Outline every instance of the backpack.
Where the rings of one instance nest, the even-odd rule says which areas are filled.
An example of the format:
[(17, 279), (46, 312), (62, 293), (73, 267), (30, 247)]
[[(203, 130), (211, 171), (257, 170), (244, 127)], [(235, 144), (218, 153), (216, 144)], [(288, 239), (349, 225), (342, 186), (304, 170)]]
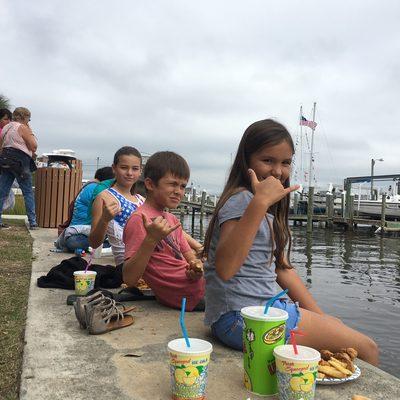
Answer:
[(81, 192), (88, 184), (92, 183), (94, 182), (89, 182), (85, 184), (77, 194), (73, 201), (69, 204), (68, 209), (68, 216), (66, 221), (61, 224), (58, 225), (58, 236), (60, 236), (65, 229), (70, 225), (73, 215), (74, 208), (76, 199), (77, 199)]

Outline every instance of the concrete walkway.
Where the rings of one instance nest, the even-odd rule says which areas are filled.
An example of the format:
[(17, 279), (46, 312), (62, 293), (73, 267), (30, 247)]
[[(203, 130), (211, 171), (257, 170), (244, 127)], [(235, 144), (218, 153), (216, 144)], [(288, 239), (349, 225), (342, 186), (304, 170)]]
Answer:
[[(40, 229), (31, 233), (34, 239), (34, 257), (28, 309), (21, 388), (21, 400), (89, 399), (106, 400), (162, 400), (171, 398), (166, 345), (169, 340), (180, 337), (178, 318), (178, 311), (165, 308), (152, 301), (135, 302), (138, 308), (135, 314), (135, 325), (98, 336), (91, 336), (79, 328), (72, 306), (66, 306), (66, 298), (72, 291), (37, 288), (36, 279), (69, 255), (49, 252), (56, 235), (56, 229)], [(186, 322), (190, 336), (204, 338), (215, 345), (209, 372), (208, 400), (233, 400), (262, 399), (245, 391), (242, 381), (242, 358), (240, 352), (232, 351), (214, 342), (202, 322), (203, 313), (186, 313)], [(333, 386), (317, 386), (316, 400), (351, 399), (353, 394), (361, 394), (374, 400), (383, 399), (400, 399), (400, 380), (359, 360), (358, 363), (363, 375), (354, 382)], [(111, 258), (104, 258), (105, 263), (110, 262)]]

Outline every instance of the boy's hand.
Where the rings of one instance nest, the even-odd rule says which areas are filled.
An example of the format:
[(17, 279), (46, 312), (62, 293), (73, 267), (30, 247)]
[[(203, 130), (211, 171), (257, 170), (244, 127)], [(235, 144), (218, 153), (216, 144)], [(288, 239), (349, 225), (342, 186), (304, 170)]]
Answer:
[(108, 201), (103, 201), (102, 220), (109, 222), (118, 214), (122, 211), (118, 203), (114, 200), (106, 200)]
[(201, 260), (203, 263), (206, 259), (207, 258), (203, 257), (204, 246), (202, 246), (198, 248), (193, 250), (195, 255), (197, 259)]
[(297, 185), (293, 185), (287, 188), (284, 188), (280, 180), (272, 176), (270, 176), (263, 180), (259, 181), (253, 169), (249, 169), (250, 179), (254, 195), (262, 199), (270, 206), (276, 203), (282, 199), (293, 191), (297, 190), (301, 186)]
[(160, 216), (156, 217), (152, 222), (149, 222), (144, 214), (142, 214), (143, 223), (147, 233), (148, 237), (157, 243), (166, 237), (172, 232), (182, 225), (179, 223), (171, 227), (168, 222), (164, 217)]
[(189, 262), (187, 266), (186, 275), (189, 279), (196, 280), (200, 279), (204, 274), (203, 264), (201, 260), (196, 259)]

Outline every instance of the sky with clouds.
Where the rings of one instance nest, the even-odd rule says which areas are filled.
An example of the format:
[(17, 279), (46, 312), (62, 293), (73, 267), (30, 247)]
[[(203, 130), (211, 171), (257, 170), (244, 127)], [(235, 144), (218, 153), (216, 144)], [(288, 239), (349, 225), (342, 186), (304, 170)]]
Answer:
[(384, 158), (375, 165), (375, 174), (400, 173), (398, 130), (400, 119), (400, 32), (398, 28), (400, 5), (398, 1), (370, 1), (366, 0), (322, 2), (316, 0), (294, 1), (161, 1), (91, 0), (79, 1), (37, 0), (30, 2), (18, 0), (0, 0), (1, 42), (2, 50), (0, 92), (9, 98), (13, 106), (27, 106), (32, 112), (32, 126), (39, 139), (39, 154), (59, 148), (71, 148), (84, 161), (86, 178), (93, 174), (98, 156), (102, 165), (110, 164), (115, 150), (124, 145), (132, 145), (147, 154), (160, 150), (174, 150), (189, 160), (195, 185), (218, 194), (223, 186), (232, 158), (245, 128), (256, 120), (272, 117), (286, 125), (295, 140), (299, 141), (299, 109), (302, 104), (306, 118), (311, 118), (313, 101), (317, 102), (314, 163), (317, 185), (322, 186), (330, 182), (341, 183), (346, 176), (369, 175), (371, 158)]

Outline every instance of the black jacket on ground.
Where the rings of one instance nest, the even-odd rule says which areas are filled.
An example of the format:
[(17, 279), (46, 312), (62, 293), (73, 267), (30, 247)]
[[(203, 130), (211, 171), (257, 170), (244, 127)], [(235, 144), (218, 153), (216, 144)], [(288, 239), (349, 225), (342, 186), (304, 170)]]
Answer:
[[(58, 288), (72, 290), (74, 289), (74, 278), (73, 273), (76, 271), (85, 270), (87, 265), (87, 261), (81, 257), (76, 256), (62, 261), (61, 263), (50, 270), (46, 276), (39, 277), (37, 280), (37, 286), (44, 288)], [(122, 263), (116, 267), (109, 265), (104, 266), (100, 265), (92, 264), (89, 269), (96, 272), (95, 288), (117, 288), (121, 286), (122, 282)]]

